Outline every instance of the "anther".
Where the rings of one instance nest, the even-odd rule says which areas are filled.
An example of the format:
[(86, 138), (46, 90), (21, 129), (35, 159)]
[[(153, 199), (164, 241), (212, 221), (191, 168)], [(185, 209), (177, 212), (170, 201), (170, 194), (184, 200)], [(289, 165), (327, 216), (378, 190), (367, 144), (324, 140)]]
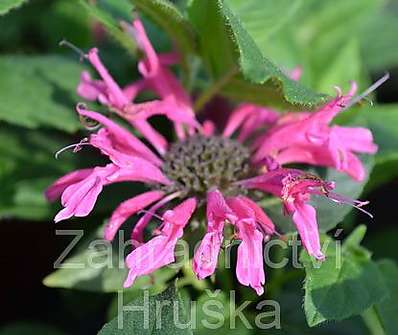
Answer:
[(361, 94), (353, 98), (350, 102), (343, 110), (347, 110), (348, 109), (354, 105), (359, 102), (377, 89), (388, 80), (389, 80), (390, 76), (391, 75), (387, 72), (386, 74), (374, 83)]
[(75, 143), (64, 147), (59, 150), (55, 153), (55, 159), (58, 159), (59, 155), (64, 152), (68, 150), (73, 148), (73, 153), (75, 153), (81, 150), (81, 147), (85, 145), (90, 145), (92, 144), (88, 143), (87, 144), (88, 138), (83, 138), (79, 143)]

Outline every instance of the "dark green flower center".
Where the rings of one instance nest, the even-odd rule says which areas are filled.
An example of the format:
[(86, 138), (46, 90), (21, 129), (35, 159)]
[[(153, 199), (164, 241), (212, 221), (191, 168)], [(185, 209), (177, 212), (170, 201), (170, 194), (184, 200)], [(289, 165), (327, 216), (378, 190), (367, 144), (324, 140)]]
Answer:
[(225, 138), (220, 136), (206, 137), (199, 135), (195, 135), (182, 142), (174, 143), (170, 148), (164, 159), (163, 171), (170, 180), (174, 181), (173, 185), (167, 187), (166, 192), (181, 191), (183, 196), (204, 196), (209, 189), (216, 187), (227, 196), (239, 194), (243, 193), (240, 187), (233, 183), (239, 180), (248, 177), (250, 170), (249, 162), (250, 154), (249, 149), (233, 139)]

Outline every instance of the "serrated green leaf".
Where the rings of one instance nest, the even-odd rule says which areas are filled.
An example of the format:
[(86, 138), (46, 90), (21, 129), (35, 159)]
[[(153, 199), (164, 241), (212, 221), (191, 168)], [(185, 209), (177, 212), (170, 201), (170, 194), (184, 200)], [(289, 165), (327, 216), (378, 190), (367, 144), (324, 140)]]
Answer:
[[(126, 250), (120, 249), (117, 239), (113, 245), (108, 242), (103, 240), (103, 228), (102, 226), (97, 229), (95, 234), (84, 240), (72, 251), (73, 255), (62, 262), (62, 266), (46, 277), (43, 281), (44, 285), (51, 287), (64, 288), (88, 291), (101, 292), (117, 292), (123, 289), (123, 283), (127, 276), (128, 270), (124, 262), (125, 253), (128, 249), (121, 241), (120, 246)], [(164, 267), (151, 274), (151, 277), (147, 276), (142, 276), (137, 279), (134, 284), (129, 290), (139, 290), (145, 288), (151, 288), (156, 291), (164, 287), (165, 283), (175, 275), (176, 270), (168, 267)]]
[(30, 128), (36, 128), (40, 126), (53, 127), (68, 132), (75, 132), (80, 126), (73, 108), (77, 100), (76, 89), (83, 66), (79, 64), (58, 56), (15, 56), (0, 56), (0, 120)]
[(356, 245), (360, 238), (363, 232), (363, 228), (359, 228), (349, 239), (347, 244), (340, 248), (336, 242), (329, 239), (329, 245), (326, 251), (326, 260), (316, 267), (305, 251), (301, 252), (300, 259), (306, 270), (304, 307), (308, 324), (311, 328), (312, 327), (327, 320), (335, 320), (339, 321), (360, 314), (370, 307), (374, 304), (383, 301), (388, 294), (388, 290), (383, 279), (383, 277), (377, 266), (370, 258), (370, 253), (362, 247)]
[(28, 1), (26, 0), (2, 0), (0, 3), (0, 15), (8, 14), (7, 13), (11, 10), (19, 7), (24, 3)]
[(120, 27), (118, 23), (120, 19), (125, 17), (116, 17), (112, 16), (109, 12), (103, 9), (98, 5), (94, 3), (90, 3), (85, 0), (79, 0), (79, 2), (86, 11), (92, 16), (96, 19), (103, 24), (110, 36), (111, 36), (118, 42), (131, 54), (135, 56), (137, 49), (133, 38), (123, 31)]
[(398, 278), (398, 266), (392, 261), (387, 259), (378, 262), (378, 266), (380, 270), (383, 275), (384, 279), (389, 290), (389, 294), (388, 298), (377, 304), (373, 307), (377, 315), (380, 325), (384, 332), (383, 335), (393, 335), (398, 333), (398, 322), (397, 318), (398, 308), (398, 287), (396, 279)]
[[(120, 319), (117, 317), (108, 323), (99, 331), (98, 335), (133, 334), (140, 334), (145, 335), (154, 334), (175, 334), (184, 335), (192, 334), (191, 329), (178, 326), (187, 323), (188, 312), (185, 309), (185, 304), (179, 295), (174, 284), (160, 294), (152, 296), (143, 296), (134, 300), (130, 303), (124, 306), (124, 310), (119, 312), (123, 313), (123, 325), (119, 324)], [(132, 308), (142, 308), (137, 311), (131, 311)], [(147, 309), (143, 312), (142, 309)]]
[[(239, 20), (223, 0), (214, 1), (210, 0), (193, 0), (189, 10), (189, 16), (199, 36), (199, 49), (206, 66), (215, 80), (219, 79), (238, 69), (242, 75), (235, 76), (231, 82), (226, 84), (222, 90), (226, 95), (240, 99), (245, 96), (246, 100), (252, 101), (251, 98), (255, 83), (259, 95), (262, 95), (262, 101), (267, 100), (267, 104), (281, 105), (293, 107), (309, 108), (326, 101), (326, 96), (315, 93), (289, 78), (269, 60), (265, 58), (250, 35), (243, 27)], [(249, 85), (239, 84), (244, 80), (251, 84)], [(258, 102), (258, 97), (254, 102)]]

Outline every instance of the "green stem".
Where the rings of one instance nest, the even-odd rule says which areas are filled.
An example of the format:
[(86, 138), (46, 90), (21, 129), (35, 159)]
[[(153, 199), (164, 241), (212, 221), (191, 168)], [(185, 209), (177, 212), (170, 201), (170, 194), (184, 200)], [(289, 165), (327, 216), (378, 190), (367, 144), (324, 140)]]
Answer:
[(238, 69), (237, 67), (233, 67), (204, 91), (196, 100), (194, 104), (194, 109), (196, 112), (202, 109), (210, 100), (212, 98), (231, 80), (234, 75), (238, 73)]
[(369, 330), (371, 335), (386, 335), (385, 329), (384, 328), (379, 314), (375, 306), (373, 306), (361, 314), (362, 317), (364, 322)]

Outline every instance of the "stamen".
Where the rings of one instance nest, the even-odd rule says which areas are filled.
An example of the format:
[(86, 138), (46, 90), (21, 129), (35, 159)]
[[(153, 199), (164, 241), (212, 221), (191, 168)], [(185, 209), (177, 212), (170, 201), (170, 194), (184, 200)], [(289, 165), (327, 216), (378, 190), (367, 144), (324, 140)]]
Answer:
[(88, 140), (88, 138), (83, 138), (79, 143), (75, 143), (64, 147), (59, 150), (55, 153), (55, 159), (58, 159), (59, 155), (64, 152), (72, 148), (73, 148), (73, 153), (75, 153), (81, 150), (81, 147), (85, 145), (91, 145), (90, 143), (86, 143)]
[(152, 215), (151, 216), (156, 218), (160, 220), (161, 221), (163, 221), (163, 218), (155, 213), (155, 212), (148, 210), (143, 209), (141, 210), (136, 214), (140, 214), (139, 215), (143, 213), (148, 214)]
[(332, 192), (329, 192), (325, 195), (334, 202), (340, 204), (346, 204), (351, 206), (357, 209), (366, 214), (373, 219), (373, 215), (367, 211), (362, 208), (362, 206), (369, 204), (369, 201), (363, 201), (352, 199), (343, 195)]
[(59, 46), (64, 46), (68, 47), (78, 54), (80, 56), (80, 60), (81, 62), (86, 58), (86, 54), (84, 53), (82, 49), (79, 48), (75, 45), (68, 41), (64, 39), (59, 42)]
[(360, 101), (365, 98), (374, 91), (387, 81), (390, 77), (390, 75), (387, 71), (387, 73), (373, 84), (361, 94), (356, 97), (353, 98), (350, 102), (343, 110), (347, 110), (348, 109)]

